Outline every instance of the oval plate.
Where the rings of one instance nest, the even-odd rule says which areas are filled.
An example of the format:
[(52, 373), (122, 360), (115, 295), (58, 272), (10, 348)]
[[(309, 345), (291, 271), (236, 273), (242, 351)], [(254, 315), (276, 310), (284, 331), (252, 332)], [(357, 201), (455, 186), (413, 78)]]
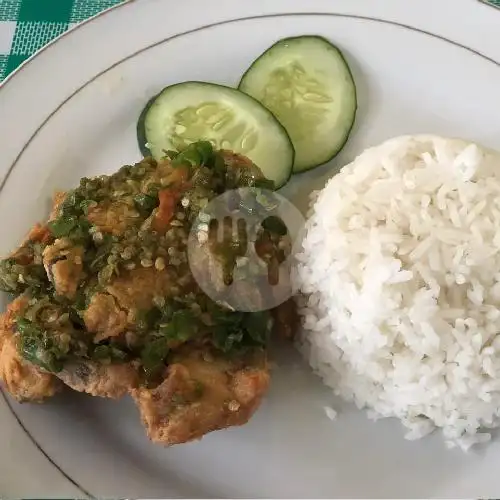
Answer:
[[(17, 245), (30, 224), (46, 215), (53, 190), (73, 186), (81, 176), (103, 173), (139, 159), (135, 135), (136, 119), (149, 97), (168, 84), (188, 80), (205, 80), (234, 86), (254, 58), (281, 37), (312, 33), (328, 37), (344, 51), (358, 86), (359, 110), (352, 136), (343, 152), (330, 164), (294, 178), (282, 191), (304, 209), (307, 194), (363, 149), (396, 134), (425, 132), (466, 137), (500, 149), (500, 81), (498, 24), (500, 16), (486, 6), (470, 1), (456, 0), (455, 24), (450, 23), (446, 6), (429, 0), (408, 3), (381, 1), (374, 5), (344, 0), (241, 2), (215, 0), (208, 11), (201, 1), (172, 2), (147, 0), (129, 2), (106, 12), (56, 40), (15, 73), (0, 88), (3, 131), (0, 135), (0, 251), (4, 254)], [(373, 423), (362, 412), (335, 399), (290, 347), (282, 347), (274, 354), (277, 363), (269, 396), (248, 425), (209, 435), (201, 441), (165, 450), (148, 442), (131, 401), (111, 402), (68, 392), (44, 405), (18, 405), (6, 396), (0, 400), (0, 493), (5, 496), (130, 497), (440, 497), (493, 497), (500, 487), (496, 466), (500, 459), (500, 441), (467, 455), (457, 451), (447, 451), (438, 433), (418, 442), (407, 442), (400, 424), (392, 419)], [(335, 423), (326, 418), (324, 406), (332, 406), (340, 412)], [(476, 33), (464, 29), (480, 25)]]

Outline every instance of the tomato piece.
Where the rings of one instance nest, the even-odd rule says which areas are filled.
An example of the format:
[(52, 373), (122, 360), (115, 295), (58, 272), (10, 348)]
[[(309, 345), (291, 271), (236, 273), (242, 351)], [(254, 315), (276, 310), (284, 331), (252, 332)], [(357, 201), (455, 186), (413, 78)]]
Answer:
[(166, 175), (161, 178), (166, 181), (168, 187), (158, 192), (159, 201), (159, 205), (156, 210), (152, 225), (153, 229), (159, 232), (165, 232), (174, 216), (176, 206), (182, 195), (190, 186), (189, 178), (190, 176), (190, 169), (186, 167), (170, 167)]
[(160, 232), (166, 231), (175, 213), (175, 208), (180, 197), (179, 192), (171, 189), (160, 190), (158, 194), (159, 198), (159, 205), (156, 211), (153, 222), (153, 229)]

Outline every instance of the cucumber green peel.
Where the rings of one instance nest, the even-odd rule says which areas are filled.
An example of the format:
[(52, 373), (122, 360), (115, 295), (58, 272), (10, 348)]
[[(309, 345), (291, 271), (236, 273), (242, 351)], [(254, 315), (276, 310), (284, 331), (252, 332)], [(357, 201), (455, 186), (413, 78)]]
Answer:
[(285, 129), (269, 110), (249, 95), (232, 88), (205, 82), (185, 82), (164, 88), (157, 96), (150, 100), (141, 114), (137, 128), (137, 135), (142, 154), (150, 155), (158, 160), (164, 157), (169, 150), (184, 151), (190, 144), (201, 140), (208, 141), (217, 149), (227, 149), (246, 156), (258, 166), (266, 177), (274, 182), (277, 189), (285, 184), (291, 175), (294, 159), (294, 150), (289, 136)]
[(294, 166), (294, 173), (311, 169), (332, 159), (344, 146), (354, 123), (357, 105), (355, 84), (349, 67), (341, 52), (326, 39), (318, 36), (301, 36), (280, 40), (258, 57), (243, 76), (239, 85), (239, 89), (260, 101), (275, 115), (287, 130), (292, 140), (296, 154)]

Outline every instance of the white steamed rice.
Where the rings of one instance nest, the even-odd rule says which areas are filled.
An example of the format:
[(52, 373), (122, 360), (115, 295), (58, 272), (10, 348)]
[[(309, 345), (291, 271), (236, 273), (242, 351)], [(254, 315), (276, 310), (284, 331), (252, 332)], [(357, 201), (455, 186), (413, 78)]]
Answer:
[(408, 429), (407, 439), (417, 439), (440, 427), (449, 446), (459, 445), (464, 449), (491, 438), (486, 430), (500, 425), (500, 155), (466, 142), (431, 136), (407, 136), (390, 140), (377, 147), (368, 149), (327, 183), (326, 187), (315, 196), (299, 256), (298, 277), (300, 288), (307, 296), (301, 309), (304, 325), (301, 346), (311, 365), (336, 393), (364, 408), (374, 417), (398, 417)]

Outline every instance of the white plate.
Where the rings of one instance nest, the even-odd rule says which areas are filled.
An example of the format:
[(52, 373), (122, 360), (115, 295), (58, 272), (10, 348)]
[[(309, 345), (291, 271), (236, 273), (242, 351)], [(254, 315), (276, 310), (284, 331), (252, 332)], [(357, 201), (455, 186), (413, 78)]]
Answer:
[[(167, 84), (194, 78), (234, 85), (250, 62), (264, 49), (284, 35), (323, 34), (341, 47), (351, 65), (359, 92), (359, 112), (356, 125), (347, 147), (333, 163), (294, 179), (284, 191), (300, 204), (309, 190), (364, 148), (395, 134), (425, 132), (467, 137), (500, 149), (500, 65), (499, 13), (472, 0), (402, 2), (383, 0), (378, 2), (273, 0), (262, 2), (213, 1), (188, 1), (141, 0), (122, 5), (67, 34), (36, 56), (1, 87), (0, 178), (5, 178), (0, 194), (0, 253), (5, 253), (17, 244), (29, 225), (46, 215), (50, 194), (56, 189), (74, 185), (81, 176), (109, 171), (139, 158), (135, 135), (135, 122), (148, 97)], [(279, 352), (271, 392), (253, 420), (246, 426), (212, 434), (197, 443), (166, 449), (148, 443), (130, 400), (115, 403), (68, 392), (45, 405), (20, 405), (0, 397), (0, 495), (5, 496), (75, 496), (126, 497), (417, 497), (448, 496), (493, 497), (500, 489), (500, 476), (496, 471), (500, 458), (500, 441), (467, 455), (457, 451), (447, 451), (438, 433), (419, 442), (405, 442), (399, 422), (387, 420), (373, 424), (359, 411), (334, 399), (291, 349)], [(331, 423), (322, 409), (326, 405), (341, 410), (338, 419)], [(445, 5), (454, 6), (455, 24), (451, 23)]]

